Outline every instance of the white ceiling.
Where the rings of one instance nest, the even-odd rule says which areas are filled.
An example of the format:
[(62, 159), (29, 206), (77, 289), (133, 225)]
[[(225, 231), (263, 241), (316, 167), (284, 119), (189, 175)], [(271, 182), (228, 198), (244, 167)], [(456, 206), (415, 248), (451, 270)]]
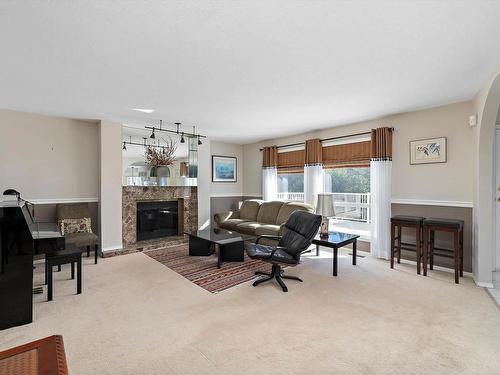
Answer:
[[(214, 139), (244, 143), (348, 123), (395, 113), (470, 99), (481, 87), (500, 61), (500, 1), (242, 1), (50, 1), (37, 2), (19, 0), (0, 2), (0, 108), (5, 108), (82, 118), (108, 119), (141, 126), (149, 119), (162, 119), (167, 122), (179, 121), (190, 126), (194, 124)], [(131, 108), (154, 108), (152, 115), (134, 112)]]

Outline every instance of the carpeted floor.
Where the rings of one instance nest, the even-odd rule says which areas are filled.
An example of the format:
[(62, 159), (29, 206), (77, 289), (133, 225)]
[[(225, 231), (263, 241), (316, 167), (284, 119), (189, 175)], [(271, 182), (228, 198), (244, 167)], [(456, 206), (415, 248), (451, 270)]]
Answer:
[[(63, 266), (63, 271), (55, 273), (54, 301), (46, 302), (46, 294), (34, 295), (34, 323), (0, 332), (0, 350), (53, 334), (63, 334), (70, 375), (149, 375), (318, 374), (465, 374), (498, 375), (500, 367), (500, 312), (483, 288), (476, 287), (469, 277), (462, 279), (460, 285), (454, 285), (452, 274), (435, 270), (426, 277), (416, 274), (414, 265), (401, 264), (390, 270), (388, 262), (368, 257), (358, 259), (358, 266), (352, 266), (348, 248), (339, 252), (339, 277), (332, 277), (332, 251), (322, 247), (320, 256), (306, 255), (300, 265), (286, 271), (302, 278), (304, 282), (287, 281), (289, 292), (284, 294), (275, 282), (252, 286), (249, 281), (215, 294), (208, 292), (145, 254), (138, 253), (102, 259), (96, 266), (91, 259), (84, 258), (82, 295), (75, 295), (75, 281), (70, 279), (69, 265)], [(43, 284), (43, 266), (35, 271), (35, 285)]]
[(224, 262), (219, 270), (217, 267), (217, 259), (216, 255), (206, 256), (188, 256), (188, 243), (176, 246), (153, 250), (144, 251), (145, 254), (158, 261), (197, 285), (213, 293), (219, 292), (231, 287), (255, 278), (255, 271), (271, 272), (271, 264), (256, 260), (252, 260), (245, 255), (244, 262)]

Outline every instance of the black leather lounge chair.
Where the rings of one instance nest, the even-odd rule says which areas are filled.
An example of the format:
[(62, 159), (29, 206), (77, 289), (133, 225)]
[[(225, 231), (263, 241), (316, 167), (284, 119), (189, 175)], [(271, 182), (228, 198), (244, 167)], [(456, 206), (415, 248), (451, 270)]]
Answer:
[[(266, 273), (257, 271), (256, 274), (265, 276), (253, 282), (253, 287), (264, 282), (269, 281), (275, 278), (285, 293), (288, 289), (282, 279), (290, 279), (302, 282), (299, 277), (283, 275), (282, 264), (287, 265), (297, 265), (300, 261), (300, 257), (303, 251), (307, 250), (318, 231), (321, 221), (321, 216), (304, 211), (294, 211), (286, 222), (284, 228), (282, 236), (263, 235), (258, 237), (255, 243), (246, 242), (245, 247), (247, 255), (251, 258), (260, 260), (272, 263), (272, 273)], [(259, 244), (259, 240), (264, 239), (273, 239), (279, 241), (276, 247)]]

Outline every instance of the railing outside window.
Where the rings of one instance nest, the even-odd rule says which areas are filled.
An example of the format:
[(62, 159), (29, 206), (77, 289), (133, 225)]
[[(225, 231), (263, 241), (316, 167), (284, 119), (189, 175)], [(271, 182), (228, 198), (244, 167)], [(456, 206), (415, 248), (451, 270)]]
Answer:
[(369, 223), (370, 221), (370, 193), (332, 193), (334, 196), (336, 218), (339, 219), (357, 221)]
[[(370, 193), (331, 193), (334, 195), (335, 209), (336, 214), (335, 218), (338, 219), (370, 223)], [(304, 201), (304, 193), (300, 192), (282, 192), (277, 194), (277, 199), (287, 201)]]
[(304, 200), (304, 193), (302, 192), (282, 192), (277, 194), (277, 198), (278, 200), (289, 201), (299, 201), (303, 202)]

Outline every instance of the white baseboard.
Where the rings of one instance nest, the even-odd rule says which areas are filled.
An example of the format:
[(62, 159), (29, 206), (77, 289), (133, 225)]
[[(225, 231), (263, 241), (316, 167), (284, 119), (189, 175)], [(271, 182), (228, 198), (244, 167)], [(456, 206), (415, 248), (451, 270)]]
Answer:
[(474, 281), (477, 286), (487, 288), (492, 289), (494, 288), (494, 284), (492, 283), (478, 282), (473, 274), (472, 277)]
[(103, 253), (112, 251), (116, 251), (123, 250), (123, 246), (121, 245), (119, 246), (111, 246), (102, 248), (102, 251)]
[(52, 198), (48, 199), (26, 199), (30, 202), (41, 205), (46, 204), (70, 203), (92, 203), (97, 202), (100, 200), (97, 198)]
[(473, 202), (463, 201), (454, 201), (432, 200), (410, 199), (392, 198), (390, 203), (396, 204), (419, 205), (439, 206), (458, 207), (473, 208)]
[(211, 194), (210, 197), (213, 198), (218, 198), (235, 197), (241, 197), (244, 195), (241, 193), (235, 193), (233, 194)]

